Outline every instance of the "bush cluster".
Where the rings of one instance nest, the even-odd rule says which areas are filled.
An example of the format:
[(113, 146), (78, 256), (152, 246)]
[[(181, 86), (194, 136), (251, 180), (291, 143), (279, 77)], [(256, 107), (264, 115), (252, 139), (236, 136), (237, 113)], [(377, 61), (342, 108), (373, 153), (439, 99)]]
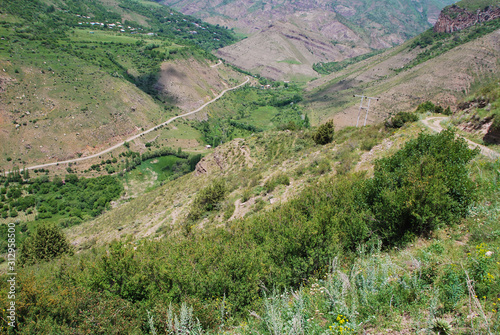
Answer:
[(20, 249), (19, 258), (19, 263), (24, 266), (34, 264), (43, 261), (48, 261), (64, 254), (72, 255), (73, 251), (71, 246), (58, 226), (46, 224), (48, 225), (41, 224), (37, 228), (34, 234), (26, 238)]
[[(475, 184), (470, 180), (467, 165), (476, 152), (468, 149), (465, 141), (456, 139), (454, 132), (446, 131), (436, 135), (421, 135), (391, 157), (377, 161), (373, 179), (366, 179), (363, 174), (353, 174), (324, 180), (304, 189), (295, 199), (267, 211), (217, 227), (195, 230), (185, 236), (173, 235), (158, 241), (145, 241), (136, 249), (129, 245), (115, 243), (106, 251), (92, 253), (69, 263), (61, 262), (58, 270), (43, 273), (48, 282), (65, 283), (63, 288), (51, 288), (56, 292), (95, 292), (84, 303), (76, 296), (67, 298), (64, 311), (52, 309), (43, 297), (48, 294), (32, 288), (30, 292), (39, 302), (35, 315), (32, 309), (19, 309), (19, 322), (32, 327), (31, 319), (52, 319), (53, 333), (69, 324), (74, 331), (90, 327), (85, 315), (78, 314), (77, 310), (100, 311), (109, 317), (99, 306), (131, 306), (139, 315), (120, 314), (113, 329), (129, 332), (137, 323), (144, 325), (151, 324), (146, 316), (149, 308), (160, 321), (175, 312), (166, 308), (169, 302), (179, 306), (183, 300), (192, 306), (202, 325), (213, 329), (231, 319), (237, 319), (251, 311), (260, 311), (264, 329), (290, 329), (279, 325), (294, 319), (293, 314), (273, 315), (273, 304), (278, 304), (277, 298), (260, 300), (275, 289), (277, 293), (287, 289), (297, 290), (310, 278), (325, 278), (317, 292), (323, 287), (329, 291), (329, 299), (321, 304), (326, 310), (325, 319), (334, 330), (345, 326), (356, 331), (356, 316), (366, 321), (376, 308), (388, 313), (393, 307), (404, 309), (417, 299), (420, 287), (437, 279), (431, 267), (419, 273), (398, 275), (397, 280), (389, 280), (394, 267), (376, 258), (366, 272), (355, 268), (347, 274), (340, 275), (331, 261), (337, 257), (352, 258), (360, 245), (381, 245), (388, 247), (408, 241), (411, 236), (426, 234), (440, 225), (448, 224), (465, 215), (474, 196)], [(192, 219), (220, 206), (228, 190), (223, 180), (215, 180), (198, 194), (192, 205)], [(291, 306), (302, 311), (295, 327), (306, 327), (304, 332), (321, 335), (311, 316), (302, 319), (308, 309), (294, 304), (300, 293), (294, 292)], [(451, 287), (441, 292), (449, 307), (456, 301), (455, 294), (463, 294)], [(488, 281), (487, 267), (478, 264), (474, 277)], [(21, 273), (26, 286), (20, 292), (28, 292), (33, 275)], [(488, 258), (486, 248), (481, 248), (478, 253)], [(165, 323), (157, 323), (159, 329), (167, 331)], [(22, 294), (20, 303), (31, 298)], [(185, 317), (191, 314), (184, 308)], [(450, 276), (442, 280), (456, 280)], [(67, 323), (67, 317), (74, 321)]]
[(386, 127), (393, 128), (400, 128), (405, 124), (409, 122), (413, 122), (418, 121), (419, 118), (417, 114), (413, 113), (403, 112), (399, 112), (393, 117), (385, 123)]
[(187, 219), (194, 220), (198, 219), (204, 212), (215, 210), (225, 197), (228, 190), (224, 179), (215, 179), (211, 184), (199, 191), (191, 206), (191, 210)]
[(323, 145), (327, 144), (332, 142), (334, 134), (334, 126), (333, 121), (329, 121), (319, 126), (315, 133), (311, 136), (316, 144)]

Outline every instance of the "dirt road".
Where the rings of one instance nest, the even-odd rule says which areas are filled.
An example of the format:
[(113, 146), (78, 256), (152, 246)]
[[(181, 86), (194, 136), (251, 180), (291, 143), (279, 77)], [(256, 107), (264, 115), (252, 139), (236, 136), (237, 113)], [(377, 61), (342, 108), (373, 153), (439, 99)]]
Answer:
[(242, 83), (236, 86), (224, 90), (217, 96), (215, 98), (204, 104), (195, 110), (181, 115), (176, 116), (168, 120), (145, 131), (135, 135), (100, 152), (92, 155), (69, 160), (49, 163), (32, 166), (26, 168), (29, 169), (38, 169), (56, 165), (61, 164), (73, 163), (76, 162), (94, 158), (114, 150), (120, 147), (126, 142), (132, 141), (141, 136), (156, 130), (161, 126), (166, 125), (179, 118), (194, 114), (200, 111), (210, 104), (216, 101), (220, 98), (227, 92), (238, 88), (246, 84), (250, 79), (248, 76), (247, 79)]
[[(442, 132), (443, 128), (440, 123), (443, 121), (448, 119), (448, 117), (429, 117), (421, 121), (422, 123), (432, 130), (436, 132)], [(496, 159), (500, 158), (500, 154), (499, 153), (488, 148), (482, 145), (476, 143), (461, 136), (461, 137), (465, 139), (469, 145), (471, 149), (479, 147), (483, 155), (492, 159)]]

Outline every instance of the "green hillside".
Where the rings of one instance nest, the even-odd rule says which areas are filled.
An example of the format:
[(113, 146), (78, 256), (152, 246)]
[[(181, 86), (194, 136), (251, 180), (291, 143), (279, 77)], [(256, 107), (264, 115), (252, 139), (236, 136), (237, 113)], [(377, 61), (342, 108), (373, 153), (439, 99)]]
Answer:
[(456, 2), (455, 5), (461, 8), (467, 9), (472, 12), (474, 12), (478, 10), (483, 10), (487, 7), (494, 7), (499, 5), (498, 1), (494, 0), (463, 0)]
[[(410, 123), (387, 139), (399, 142), (399, 149), (381, 153), (383, 158), (375, 162), (372, 179), (364, 172), (342, 170), (341, 165), (350, 154), (358, 157), (369, 148), (361, 144), (369, 139), (378, 144), (393, 132), (381, 126), (335, 132), (335, 142), (323, 146), (314, 144), (310, 137), (314, 132), (269, 132), (249, 139), (245, 144), (252, 149), (253, 167), (233, 165), (225, 172), (209, 172), (208, 178), (187, 175), (106, 214), (101, 221), (82, 226), (84, 235), (93, 230), (99, 236), (142, 229), (153, 207), (159, 214), (164, 206), (183, 207), (187, 214), (173, 227), (168, 220), (148, 238), (137, 239), (125, 233), (120, 241), (102, 245), (91, 240), (76, 247), (81, 251), (46, 263), (65, 248), (49, 253), (36, 249), (44, 235), (41, 225), (27, 237), (21, 225), (17, 240), (24, 240), (20, 258), (26, 264), (18, 269), (19, 290), (17, 314), (20, 334), (87, 332), (145, 334), (153, 332), (178, 333), (183, 329), (195, 334), (219, 333), (240, 334), (274, 334), (277, 330), (313, 334), (355, 334), (372, 331), (450, 328), (463, 333), (497, 331), (500, 325), (496, 316), (499, 268), (496, 263), (498, 259), (498, 163), (480, 157), (452, 132), (446, 131), (439, 135), (419, 134), (422, 125)], [(253, 203), (251, 212), (238, 219), (228, 220), (235, 210), (235, 197)], [(265, 200), (287, 192), (304, 183), (286, 202), (270, 207)], [(229, 142), (218, 152), (228, 159), (232, 151), (236, 162), (241, 162), (234, 152), (239, 146)], [(471, 308), (478, 316), (472, 324), (467, 318), (470, 298), (477, 302)], [(474, 296), (467, 286), (468, 278), (473, 279)], [(274, 167), (281, 162), (285, 172), (274, 172)], [(8, 288), (5, 280), (0, 289), (5, 293)], [(3, 304), (7, 303), (6, 294), (0, 297)], [(338, 173), (331, 173), (331, 164)]]
[[(209, 51), (235, 41), (234, 35), (229, 30), (205, 23), (152, 2), (118, 1), (1, 1), (0, 6), (0, 63), (3, 70), (0, 76), (0, 138), (4, 144), (0, 149), (3, 170), (26, 164), (78, 157), (101, 147), (125, 138), (141, 129), (152, 127), (179, 113), (177, 92), (165, 89), (160, 82), (165, 76), (161, 65), (185, 62), (175, 70), (183, 75), (192, 68), (209, 68), (218, 60)], [(221, 66), (210, 72), (191, 86), (201, 98), (213, 97), (224, 88), (240, 82), (241, 74)]]
[[(477, 138), (487, 127), (499, 131), (500, 32), (494, 22), (444, 36), (425, 33), (405, 44), (366, 59), (324, 64), (321, 70), (328, 74), (307, 86), (255, 77), (219, 62), (209, 51), (234, 40), (230, 31), (203, 23), (151, 2), (124, 0), (59, 0), (10, 2), (0, 0), (0, 114), (1, 168), (9, 172), (0, 176), (0, 334), (268, 334), (272, 335), (419, 334), (500, 334), (500, 145), (492, 143), (487, 147), (467, 142), (463, 137)], [(170, 118), (193, 110), (210, 101), (200, 112), (183, 116), (95, 158), (40, 168), (33, 162), (82, 157), (106, 148)], [(356, 93), (381, 98), (372, 102), (369, 125), (358, 128), (351, 125), (360, 111)], [(381, 5), (371, 1), (366, 8), (381, 16)], [(476, 134), (466, 133), (476, 122)], [(267, 5), (258, 1), (253, 10)]]

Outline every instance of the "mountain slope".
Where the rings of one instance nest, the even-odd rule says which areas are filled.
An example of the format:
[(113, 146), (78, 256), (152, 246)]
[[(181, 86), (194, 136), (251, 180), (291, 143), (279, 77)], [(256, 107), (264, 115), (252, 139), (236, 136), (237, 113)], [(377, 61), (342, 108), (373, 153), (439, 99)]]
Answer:
[[(221, 46), (233, 40), (231, 33), (220, 27), (215, 27), (152, 2), (137, 3), (129, 0), (105, 1), (101, 2), (65, 0), (46, 3), (37, 1), (1, 2), (0, 26), (0, 115), (1, 167), (6, 170), (18, 165), (38, 163), (68, 159), (97, 152), (149, 127), (156, 125), (180, 112), (176, 109), (188, 110), (201, 105), (244, 77), (224, 65), (214, 67), (216, 58), (201, 48), (210, 49), (216, 45)], [(157, 15), (168, 16), (170, 22), (162, 22)]]
[(453, 1), (427, 1), (417, 2), (401, 0), (387, 0), (383, 2), (363, 1), (350, 2), (342, 0), (333, 2), (318, 0), (305, 2), (284, 0), (265, 2), (257, 2), (244, 0), (226, 1), (191, 1), (166, 0), (161, 2), (208, 21), (233, 28), (250, 35), (248, 39), (220, 50), (217, 55), (240, 67), (274, 79), (292, 79), (291, 74), (296, 72), (309, 78), (317, 76), (311, 69), (314, 62), (337, 61), (359, 55), (374, 49), (387, 48), (401, 43), (431, 26), (437, 18), (440, 9)]
[[(391, 114), (415, 108), (419, 103), (430, 100), (445, 106), (452, 105), (478, 83), (486, 82), (500, 74), (500, 66), (498, 62), (500, 55), (500, 33), (497, 20), (488, 27), (477, 26), (452, 34), (429, 36), (425, 34), (405, 44), (314, 81), (309, 84), (306, 103), (313, 116), (312, 121), (317, 122), (332, 117), (339, 126), (355, 126), (359, 109), (359, 98), (352, 97), (353, 94), (362, 94), (373, 97), (381, 97), (378, 102), (372, 102), (368, 118), (369, 122), (379, 122)], [(488, 31), (495, 30), (479, 39), (475, 37), (478, 31)]]

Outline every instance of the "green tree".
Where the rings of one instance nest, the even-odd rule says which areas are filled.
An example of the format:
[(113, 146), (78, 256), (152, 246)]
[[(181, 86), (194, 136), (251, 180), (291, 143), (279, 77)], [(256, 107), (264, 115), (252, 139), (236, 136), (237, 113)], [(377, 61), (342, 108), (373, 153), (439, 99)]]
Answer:
[(320, 125), (316, 131), (313, 135), (313, 139), (317, 145), (318, 144), (323, 145), (332, 142), (334, 133), (334, 126), (333, 121), (329, 121), (324, 124)]
[(436, 135), (421, 134), (417, 139), (408, 142), (405, 147), (392, 156), (377, 161), (375, 166), (374, 177), (371, 181), (367, 199), (374, 214), (374, 228), (383, 240), (389, 243), (394, 243), (415, 235), (426, 234), (442, 224), (450, 224), (455, 220), (466, 215), (469, 207), (475, 197), (475, 183), (470, 179), (467, 163), (477, 154), (478, 150), (470, 150), (463, 139), (455, 139), (455, 133), (450, 130), (446, 130)]
[(203, 212), (210, 211), (214, 210), (226, 196), (228, 190), (224, 179), (216, 179), (208, 186), (201, 190), (197, 196), (194, 200), (189, 214), (187, 219), (195, 220), (199, 218)]
[(64, 254), (73, 254), (73, 249), (60, 229), (54, 225), (47, 224), (38, 226), (36, 232), (25, 240), (21, 247), (19, 261), (21, 265), (31, 265), (43, 261), (47, 261), (58, 257)]

